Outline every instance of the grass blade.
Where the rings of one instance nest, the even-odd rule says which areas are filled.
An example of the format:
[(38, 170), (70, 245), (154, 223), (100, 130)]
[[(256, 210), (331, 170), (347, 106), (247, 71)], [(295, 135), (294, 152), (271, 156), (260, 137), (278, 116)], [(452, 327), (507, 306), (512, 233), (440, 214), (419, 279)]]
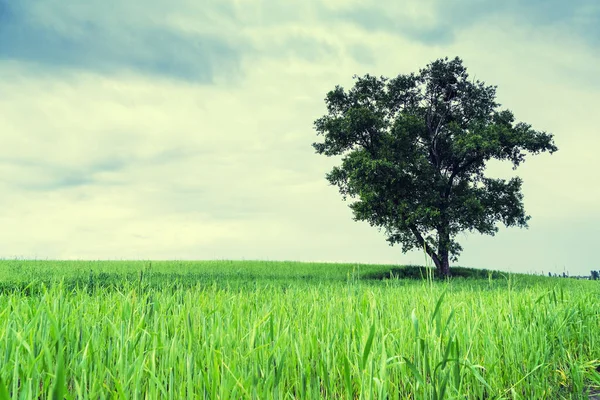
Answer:
[(1, 376), (0, 379), (0, 400), (10, 400), (10, 397), (9, 392)]
[(64, 360), (62, 354), (62, 346), (59, 346), (60, 350), (59, 356), (57, 362), (55, 375), (55, 379), (51, 394), (50, 399), (55, 400), (63, 400), (65, 391), (66, 381), (64, 366)]
[(375, 330), (375, 322), (373, 322), (372, 326), (371, 326), (369, 335), (363, 351), (363, 354), (361, 362), (361, 370), (364, 370), (373, 342)]

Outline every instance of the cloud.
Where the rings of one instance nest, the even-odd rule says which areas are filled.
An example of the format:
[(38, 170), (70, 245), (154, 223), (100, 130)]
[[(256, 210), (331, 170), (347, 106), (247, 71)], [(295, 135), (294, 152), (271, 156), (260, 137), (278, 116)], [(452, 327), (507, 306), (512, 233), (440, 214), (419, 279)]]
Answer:
[(342, 7), (323, 7), (325, 18), (341, 22), (350, 23), (370, 32), (384, 32), (400, 36), (429, 45), (445, 45), (453, 42), (454, 34), (451, 25), (439, 22), (435, 16), (435, 10), (431, 2), (416, 2), (412, 1), (405, 4), (394, 6), (386, 5), (376, 2), (372, 2), (368, 4), (361, 3), (360, 5)]
[(444, 46), (455, 42), (457, 34), (483, 22), (503, 24), (511, 20), (519, 24), (545, 30), (558, 30), (566, 36), (576, 34), (578, 38), (592, 48), (596, 48), (600, 42), (600, 5), (593, 0), (579, 0), (567, 2), (559, 0), (521, 0), (493, 1), (467, 0), (429, 1), (410, 1), (395, 5), (373, 1), (366, 3), (349, 3), (323, 6), (322, 19), (350, 23), (368, 32), (384, 32), (405, 37), (429, 46)]
[(559, 0), (511, 0), (499, 2), (490, 0), (486, 1), (470, 0), (464, 1), (452, 0), (439, 3), (438, 14), (441, 18), (448, 21), (456, 26), (467, 28), (485, 19), (498, 16), (511, 19), (520, 24), (545, 29), (551, 28), (559, 30), (566, 35), (576, 34), (591, 46), (597, 45), (600, 38), (600, 5), (595, 0), (575, 0), (567, 2)]
[[(242, 57), (290, 57), (315, 62), (334, 55), (339, 51), (323, 37), (315, 38), (301, 22), (301, 15), (288, 4), (276, 6), (269, 3), (255, 5), (222, 1), (204, 5), (187, 1), (177, 1), (170, 7), (159, 1), (146, 2), (144, 7), (117, 1), (92, 1), (84, 7), (57, 0), (41, 2), (30, 0), (19, 2), (0, 1), (0, 60), (21, 62), (20, 69), (27, 68), (37, 73), (73, 73), (77, 71), (92, 71), (101, 75), (139, 73), (205, 84), (214, 84), (215, 80), (238, 81)], [(283, 35), (280, 28), (285, 22), (298, 22), (296, 31), (287, 30)], [(311, 13), (310, 7), (304, 7), (306, 16)]]
[(235, 43), (207, 32), (187, 32), (175, 29), (160, 22), (160, 7), (154, 7), (154, 15), (147, 12), (139, 16), (139, 11), (146, 11), (141, 7), (131, 10), (121, 2), (93, 2), (85, 7), (68, 2), (56, 1), (39, 2), (31, 0), (16, 2), (4, 0), (0, 5), (4, 11), (0, 16), (0, 60), (16, 60), (30, 64), (34, 68), (41, 66), (47, 68), (92, 70), (103, 75), (130, 71), (153, 75), (169, 76), (173, 78), (206, 83), (213, 82), (215, 74), (235, 74), (240, 63), (240, 43)]

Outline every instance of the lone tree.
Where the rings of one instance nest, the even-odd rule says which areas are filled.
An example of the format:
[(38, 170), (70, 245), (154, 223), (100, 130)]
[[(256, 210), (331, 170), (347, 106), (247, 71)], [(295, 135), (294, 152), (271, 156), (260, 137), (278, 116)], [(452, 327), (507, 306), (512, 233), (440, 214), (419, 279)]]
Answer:
[(441, 276), (450, 276), (450, 259), (455, 262), (462, 249), (455, 239), (457, 233), (466, 230), (492, 235), (497, 232), (496, 222), (501, 221), (507, 226), (526, 227), (530, 216), (525, 214), (521, 190), (522, 180), (517, 177), (508, 180), (487, 178), (483, 172), (489, 159), (510, 160), (515, 170), (525, 159), (526, 152), (532, 154), (557, 151), (552, 134), (533, 130), (529, 124), (516, 121), (511, 111), (497, 109), (501, 105), (495, 102), (496, 86), (486, 86), (484, 82), (470, 80), (461, 59), (457, 57), (453, 60), (439, 59), (429, 64), (417, 74), (400, 75), (393, 79), (368, 75), (362, 77), (354, 76), (355, 86), (347, 92), (339, 84), (325, 98), (328, 113), (314, 122), (317, 135), (324, 135), (324, 142), (312, 144), (317, 153), (329, 156), (342, 156), (341, 166), (334, 167), (325, 177), (333, 185), (337, 185), (344, 200), (349, 196), (357, 201), (350, 204), (356, 221), (366, 221), (384, 231), (391, 246), (400, 242), (404, 253), (414, 248), (424, 248)]

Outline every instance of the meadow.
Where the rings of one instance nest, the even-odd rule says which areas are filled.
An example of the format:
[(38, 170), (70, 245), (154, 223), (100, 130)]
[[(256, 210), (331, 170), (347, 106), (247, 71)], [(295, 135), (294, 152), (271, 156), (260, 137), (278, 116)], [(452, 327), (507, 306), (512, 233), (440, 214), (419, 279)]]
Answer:
[(372, 265), (250, 261), (49, 261), (1, 260), (0, 265), (0, 399), (103, 399), (107, 398), (218, 399), (593, 399), (600, 387), (600, 282), (456, 269), (458, 277), (445, 281), (435, 280), (425, 268)]

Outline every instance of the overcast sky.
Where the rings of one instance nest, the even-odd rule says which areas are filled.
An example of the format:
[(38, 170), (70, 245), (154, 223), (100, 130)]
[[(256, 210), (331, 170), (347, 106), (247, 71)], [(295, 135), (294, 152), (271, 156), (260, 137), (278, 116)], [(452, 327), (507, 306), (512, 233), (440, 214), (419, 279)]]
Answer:
[(458, 237), (465, 250), (457, 263), (464, 266), (525, 272), (563, 272), (587, 274), (600, 266), (596, 252), (600, 241), (599, 115), (600, 105), (600, 3), (596, 0), (453, 0), (419, 0), (398, 2), (331, 0), (148, 0), (144, 1), (100, 0), (0, 0), (0, 257), (79, 259), (247, 259), (387, 263), (425, 263), (422, 252), (402, 254), (400, 246), (389, 247), (383, 234), (365, 223), (353, 222), (351, 211), (323, 175), (339, 161), (316, 155), (310, 144), (320, 139), (313, 130), (313, 121), (325, 113), (324, 96), (338, 84), (350, 89), (354, 73), (393, 76), (417, 71), (436, 58), (460, 56), (472, 77), (497, 86), (498, 102), (515, 113), (516, 119), (553, 134), (560, 151), (529, 158), (516, 172), (508, 166), (492, 165), (489, 174), (508, 178), (516, 173), (524, 179), (525, 208), (532, 217), (529, 229), (501, 228), (495, 237), (466, 234)]

